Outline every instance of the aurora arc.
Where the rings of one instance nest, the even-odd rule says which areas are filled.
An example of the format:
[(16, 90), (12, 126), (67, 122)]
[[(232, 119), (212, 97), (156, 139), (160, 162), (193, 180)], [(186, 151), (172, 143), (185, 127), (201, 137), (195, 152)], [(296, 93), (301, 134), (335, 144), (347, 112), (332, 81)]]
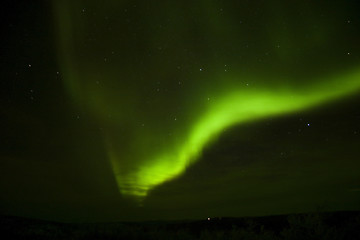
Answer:
[(194, 125), (186, 140), (182, 145), (176, 147), (170, 151), (161, 154), (157, 157), (140, 166), (137, 171), (123, 175), (117, 174), (117, 170), (122, 167), (117, 164), (117, 159), (110, 153), (110, 159), (113, 165), (120, 192), (125, 195), (130, 195), (140, 197), (145, 197), (151, 189), (165, 182), (180, 176), (188, 167), (199, 159), (202, 149), (225, 129), (237, 124), (237, 125), (270, 116), (286, 114), (311, 108), (343, 96), (353, 94), (359, 90), (360, 86), (360, 71), (356, 71), (330, 79), (321, 85), (313, 86), (309, 89), (300, 91), (283, 90), (279, 91), (274, 90), (238, 91), (231, 92), (219, 100), (213, 106), (210, 110), (203, 114)]
[[(360, 71), (358, 67), (352, 70), (329, 76), (325, 76), (321, 79), (314, 78), (313, 84), (300, 88), (282, 86), (278, 87), (265, 88), (247, 88), (243, 86), (231, 86), (228, 91), (219, 94), (207, 109), (198, 112), (197, 117), (191, 121), (190, 126), (183, 134), (181, 141), (167, 144), (166, 148), (151, 154), (135, 167), (129, 169), (123, 166), (122, 157), (117, 148), (111, 145), (113, 140), (105, 136), (104, 140), (113, 173), (120, 191), (124, 195), (131, 196), (142, 199), (147, 196), (149, 192), (157, 186), (180, 176), (193, 164), (198, 160), (204, 147), (212, 142), (225, 129), (251, 121), (273, 116), (277, 116), (301, 111), (356, 93), (360, 88)], [(105, 92), (99, 91), (96, 85), (83, 81), (89, 76), (85, 74), (88, 70), (78, 57), (79, 53), (75, 46), (75, 38), (71, 32), (78, 30), (72, 26), (74, 21), (67, 6), (59, 1), (53, 1), (59, 25), (59, 58), (64, 84), (71, 97), (78, 103), (87, 106), (102, 122), (109, 121), (103, 117), (114, 110), (121, 103), (108, 100)], [(120, 125), (122, 115), (118, 114), (110, 123)], [(238, 82), (246, 80), (246, 77), (234, 74), (233, 78)], [(124, 100), (120, 106), (130, 105)], [(292, 79), (283, 79), (287, 82)], [(202, 97), (203, 92), (198, 95)], [(267, 78), (263, 76), (259, 78)]]

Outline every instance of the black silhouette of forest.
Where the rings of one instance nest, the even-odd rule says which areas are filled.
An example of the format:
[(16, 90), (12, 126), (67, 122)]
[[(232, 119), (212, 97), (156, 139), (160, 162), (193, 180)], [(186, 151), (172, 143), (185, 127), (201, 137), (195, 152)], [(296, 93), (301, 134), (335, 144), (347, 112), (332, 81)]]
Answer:
[(360, 239), (360, 212), (350, 211), (345, 212), (336, 212), (314, 213), (282, 215), (261, 217), (227, 218), (213, 218), (209, 220), (169, 221), (127, 222), (97, 223), (63, 223), (8, 216), (2, 216), (0, 219), (0, 225), (1, 239), (77, 239), (125, 239), (129, 240), (136, 239), (204, 239), (208, 240), (215, 239), (242, 239), (246, 240), (263, 239), (297, 239), (301, 240), (308, 239), (329, 239), (333, 240), (342, 239)]

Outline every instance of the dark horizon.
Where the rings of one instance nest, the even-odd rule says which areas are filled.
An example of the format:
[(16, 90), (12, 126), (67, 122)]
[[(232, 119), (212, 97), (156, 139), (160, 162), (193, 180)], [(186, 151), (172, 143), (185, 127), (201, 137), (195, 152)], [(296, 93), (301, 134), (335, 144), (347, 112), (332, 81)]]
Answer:
[(2, 236), (11, 239), (120, 239), (205, 239), (272, 239), (283, 240), (306, 239), (334, 239), (332, 240), (358, 239), (360, 235), (360, 231), (359, 227), (360, 221), (360, 212), (341, 212), (298, 214), (251, 218), (235, 218), (208, 220), (186, 221), (132, 222), (96, 223), (61, 223), (18, 218), (5, 218), (0, 215), (0, 229)]

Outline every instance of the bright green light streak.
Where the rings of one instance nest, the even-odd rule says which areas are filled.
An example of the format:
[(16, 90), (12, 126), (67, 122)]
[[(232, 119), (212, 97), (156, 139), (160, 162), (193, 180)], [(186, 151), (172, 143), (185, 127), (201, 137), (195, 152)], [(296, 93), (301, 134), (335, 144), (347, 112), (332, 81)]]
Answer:
[[(360, 71), (343, 76), (330, 79), (321, 85), (315, 86), (310, 89), (296, 92), (286, 89), (279, 91), (235, 91), (230, 93), (214, 103), (212, 108), (202, 116), (199, 119), (193, 127), (184, 143), (173, 149), (160, 155), (144, 164), (139, 166), (137, 170), (129, 173), (116, 175), (121, 194), (130, 195), (138, 197), (145, 197), (149, 191), (158, 185), (175, 178), (182, 174), (186, 168), (197, 160), (203, 148), (225, 129), (235, 124), (239, 124), (266, 117), (294, 112), (306, 109), (340, 97), (354, 93), (360, 88)], [(113, 163), (115, 174), (117, 169), (122, 166), (117, 166), (117, 159), (110, 155), (111, 161)]]
[[(182, 143), (167, 148), (167, 150), (139, 164), (132, 169), (125, 169), (121, 164), (121, 154), (118, 155), (118, 151), (108, 146), (108, 154), (121, 194), (142, 198), (146, 196), (151, 189), (184, 173), (186, 168), (198, 160), (203, 148), (212, 141), (225, 129), (233, 125), (240, 124), (270, 116), (286, 114), (307, 109), (343, 96), (351, 94), (359, 90), (360, 86), (360, 70), (337, 76), (331, 77), (325, 81), (314, 81), (315, 83), (325, 82), (302, 90), (282, 89), (277, 91), (273, 89), (241, 90), (232, 90), (213, 101), (208, 111), (201, 113), (190, 129)], [(71, 9), (62, 1), (53, 1), (58, 24), (59, 36), (59, 61), (62, 65), (65, 84), (71, 96), (80, 103), (84, 103), (103, 121), (109, 121), (104, 119), (108, 112), (117, 113), (114, 109), (119, 107), (120, 102), (123, 109), (128, 101), (116, 101), (116, 104), (110, 105), (111, 101), (106, 100), (107, 93), (100, 91), (89, 83), (84, 83), (80, 80), (84, 78), (85, 73), (90, 71), (84, 69), (78, 61), (74, 45), (75, 41), (72, 16)], [(122, 114), (113, 118), (114, 122), (121, 121)]]

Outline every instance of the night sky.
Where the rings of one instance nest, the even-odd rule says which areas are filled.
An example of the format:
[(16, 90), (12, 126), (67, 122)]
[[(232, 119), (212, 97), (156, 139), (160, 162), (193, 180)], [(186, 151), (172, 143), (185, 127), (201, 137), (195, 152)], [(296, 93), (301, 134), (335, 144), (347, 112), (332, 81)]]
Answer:
[(0, 214), (14, 215), (63, 221), (91, 221), (193, 219), (228, 216), (234, 217), (270, 215), (313, 211), (360, 210), (360, 4), (356, 1), (288, 1), (282, 0), (240, 1), (131, 1), (109, 0), (18, 1), (5, 0), (1, 10), (0, 154)]

